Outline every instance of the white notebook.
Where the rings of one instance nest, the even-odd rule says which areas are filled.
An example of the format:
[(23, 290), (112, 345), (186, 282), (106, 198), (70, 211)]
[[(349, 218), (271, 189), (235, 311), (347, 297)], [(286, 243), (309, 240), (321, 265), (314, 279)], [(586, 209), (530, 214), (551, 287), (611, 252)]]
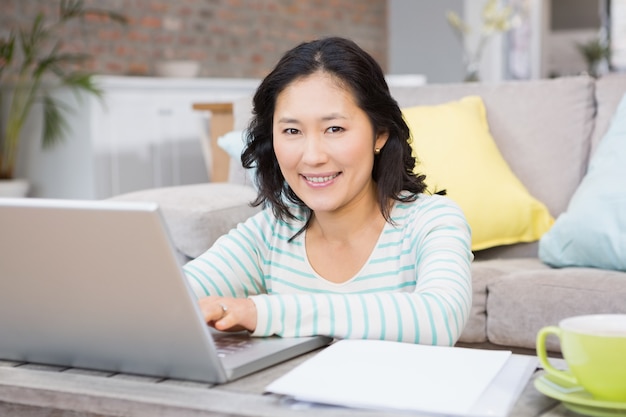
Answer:
[(435, 414), (474, 416), (506, 416), (536, 368), (536, 358), (532, 356), (512, 355), (511, 351), (503, 351), (430, 346), (393, 342), (366, 340), (345, 340), (337, 342), (268, 386), (266, 391), (288, 396), (300, 401), (361, 408), (417, 411)]

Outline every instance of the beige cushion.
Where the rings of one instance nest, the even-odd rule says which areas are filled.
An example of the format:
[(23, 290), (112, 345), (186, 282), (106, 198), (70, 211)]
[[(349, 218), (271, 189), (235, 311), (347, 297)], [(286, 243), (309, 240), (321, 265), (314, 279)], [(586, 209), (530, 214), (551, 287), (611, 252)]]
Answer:
[(521, 258), (513, 259), (476, 260), (471, 264), (473, 296), (469, 319), (464, 330), (459, 340), (465, 343), (481, 343), (487, 341), (487, 316), (488, 318), (487, 308), (488, 288), (497, 282), (504, 275), (516, 272), (527, 270), (548, 269), (549, 267), (545, 265), (535, 258)]
[[(487, 286), (487, 334), (490, 342), (501, 345), (522, 347), (535, 349), (536, 335), (542, 326), (555, 325), (564, 318), (577, 315), (603, 313), (626, 313), (626, 273), (588, 268), (569, 268), (555, 269), (547, 268), (535, 260), (538, 267), (506, 274)], [(560, 348), (556, 341), (548, 340), (548, 349), (558, 352)]]
[(195, 258), (205, 251), (222, 235), (260, 210), (248, 204), (256, 197), (256, 192), (253, 188), (243, 185), (227, 183), (208, 183), (150, 189), (114, 196), (111, 200), (138, 201), (153, 201), (159, 205), (175, 246), (182, 254), (189, 258)]
[(622, 74), (609, 74), (598, 79), (596, 83), (595, 95), (597, 102), (597, 109), (596, 120), (592, 138), (592, 148), (594, 149), (608, 130), (612, 118), (616, 111), (618, 105), (623, 96), (626, 91), (626, 75)]

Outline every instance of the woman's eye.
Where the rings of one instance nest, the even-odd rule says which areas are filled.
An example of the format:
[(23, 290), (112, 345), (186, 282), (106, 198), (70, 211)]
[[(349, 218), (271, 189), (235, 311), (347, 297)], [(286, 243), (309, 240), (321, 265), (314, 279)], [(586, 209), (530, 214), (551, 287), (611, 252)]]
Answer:
[(285, 128), (283, 132), (288, 135), (295, 135), (299, 133), (299, 131), (297, 129), (293, 128)]
[(327, 131), (330, 133), (338, 133), (343, 131), (344, 129), (342, 127), (336, 126), (332, 126), (327, 129)]

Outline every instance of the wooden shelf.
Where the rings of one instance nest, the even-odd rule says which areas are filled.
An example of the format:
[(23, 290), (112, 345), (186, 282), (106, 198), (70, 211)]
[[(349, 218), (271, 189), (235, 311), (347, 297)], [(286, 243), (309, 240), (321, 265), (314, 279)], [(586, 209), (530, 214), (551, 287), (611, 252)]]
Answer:
[(203, 143), (203, 149), (207, 164), (210, 169), (209, 175), (211, 182), (227, 182), (229, 175), (229, 167), (230, 157), (223, 149), (218, 146), (217, 139), (227, 133), (233, 130), (234, 120), (232, 103), (193, 103), (192, 108), (198, 111), (203, 111), (211, 113), (210, 127), (208, 136)]

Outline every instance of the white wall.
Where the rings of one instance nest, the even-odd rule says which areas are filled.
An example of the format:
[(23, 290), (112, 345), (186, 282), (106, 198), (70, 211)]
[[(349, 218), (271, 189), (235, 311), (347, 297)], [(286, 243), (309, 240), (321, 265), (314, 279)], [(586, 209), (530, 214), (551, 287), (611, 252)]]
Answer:
[(459, 15), (463, 15), (463, 0), (388, 0), (388, 35), (389, 45), (388, 58), (390, 74), (425, 74), (428, 83), (437, 83), (458, 82), (463, 78), (462, 58), (462, 48), (446, 21), (445, 14), (447, 10), (455, 10)]

